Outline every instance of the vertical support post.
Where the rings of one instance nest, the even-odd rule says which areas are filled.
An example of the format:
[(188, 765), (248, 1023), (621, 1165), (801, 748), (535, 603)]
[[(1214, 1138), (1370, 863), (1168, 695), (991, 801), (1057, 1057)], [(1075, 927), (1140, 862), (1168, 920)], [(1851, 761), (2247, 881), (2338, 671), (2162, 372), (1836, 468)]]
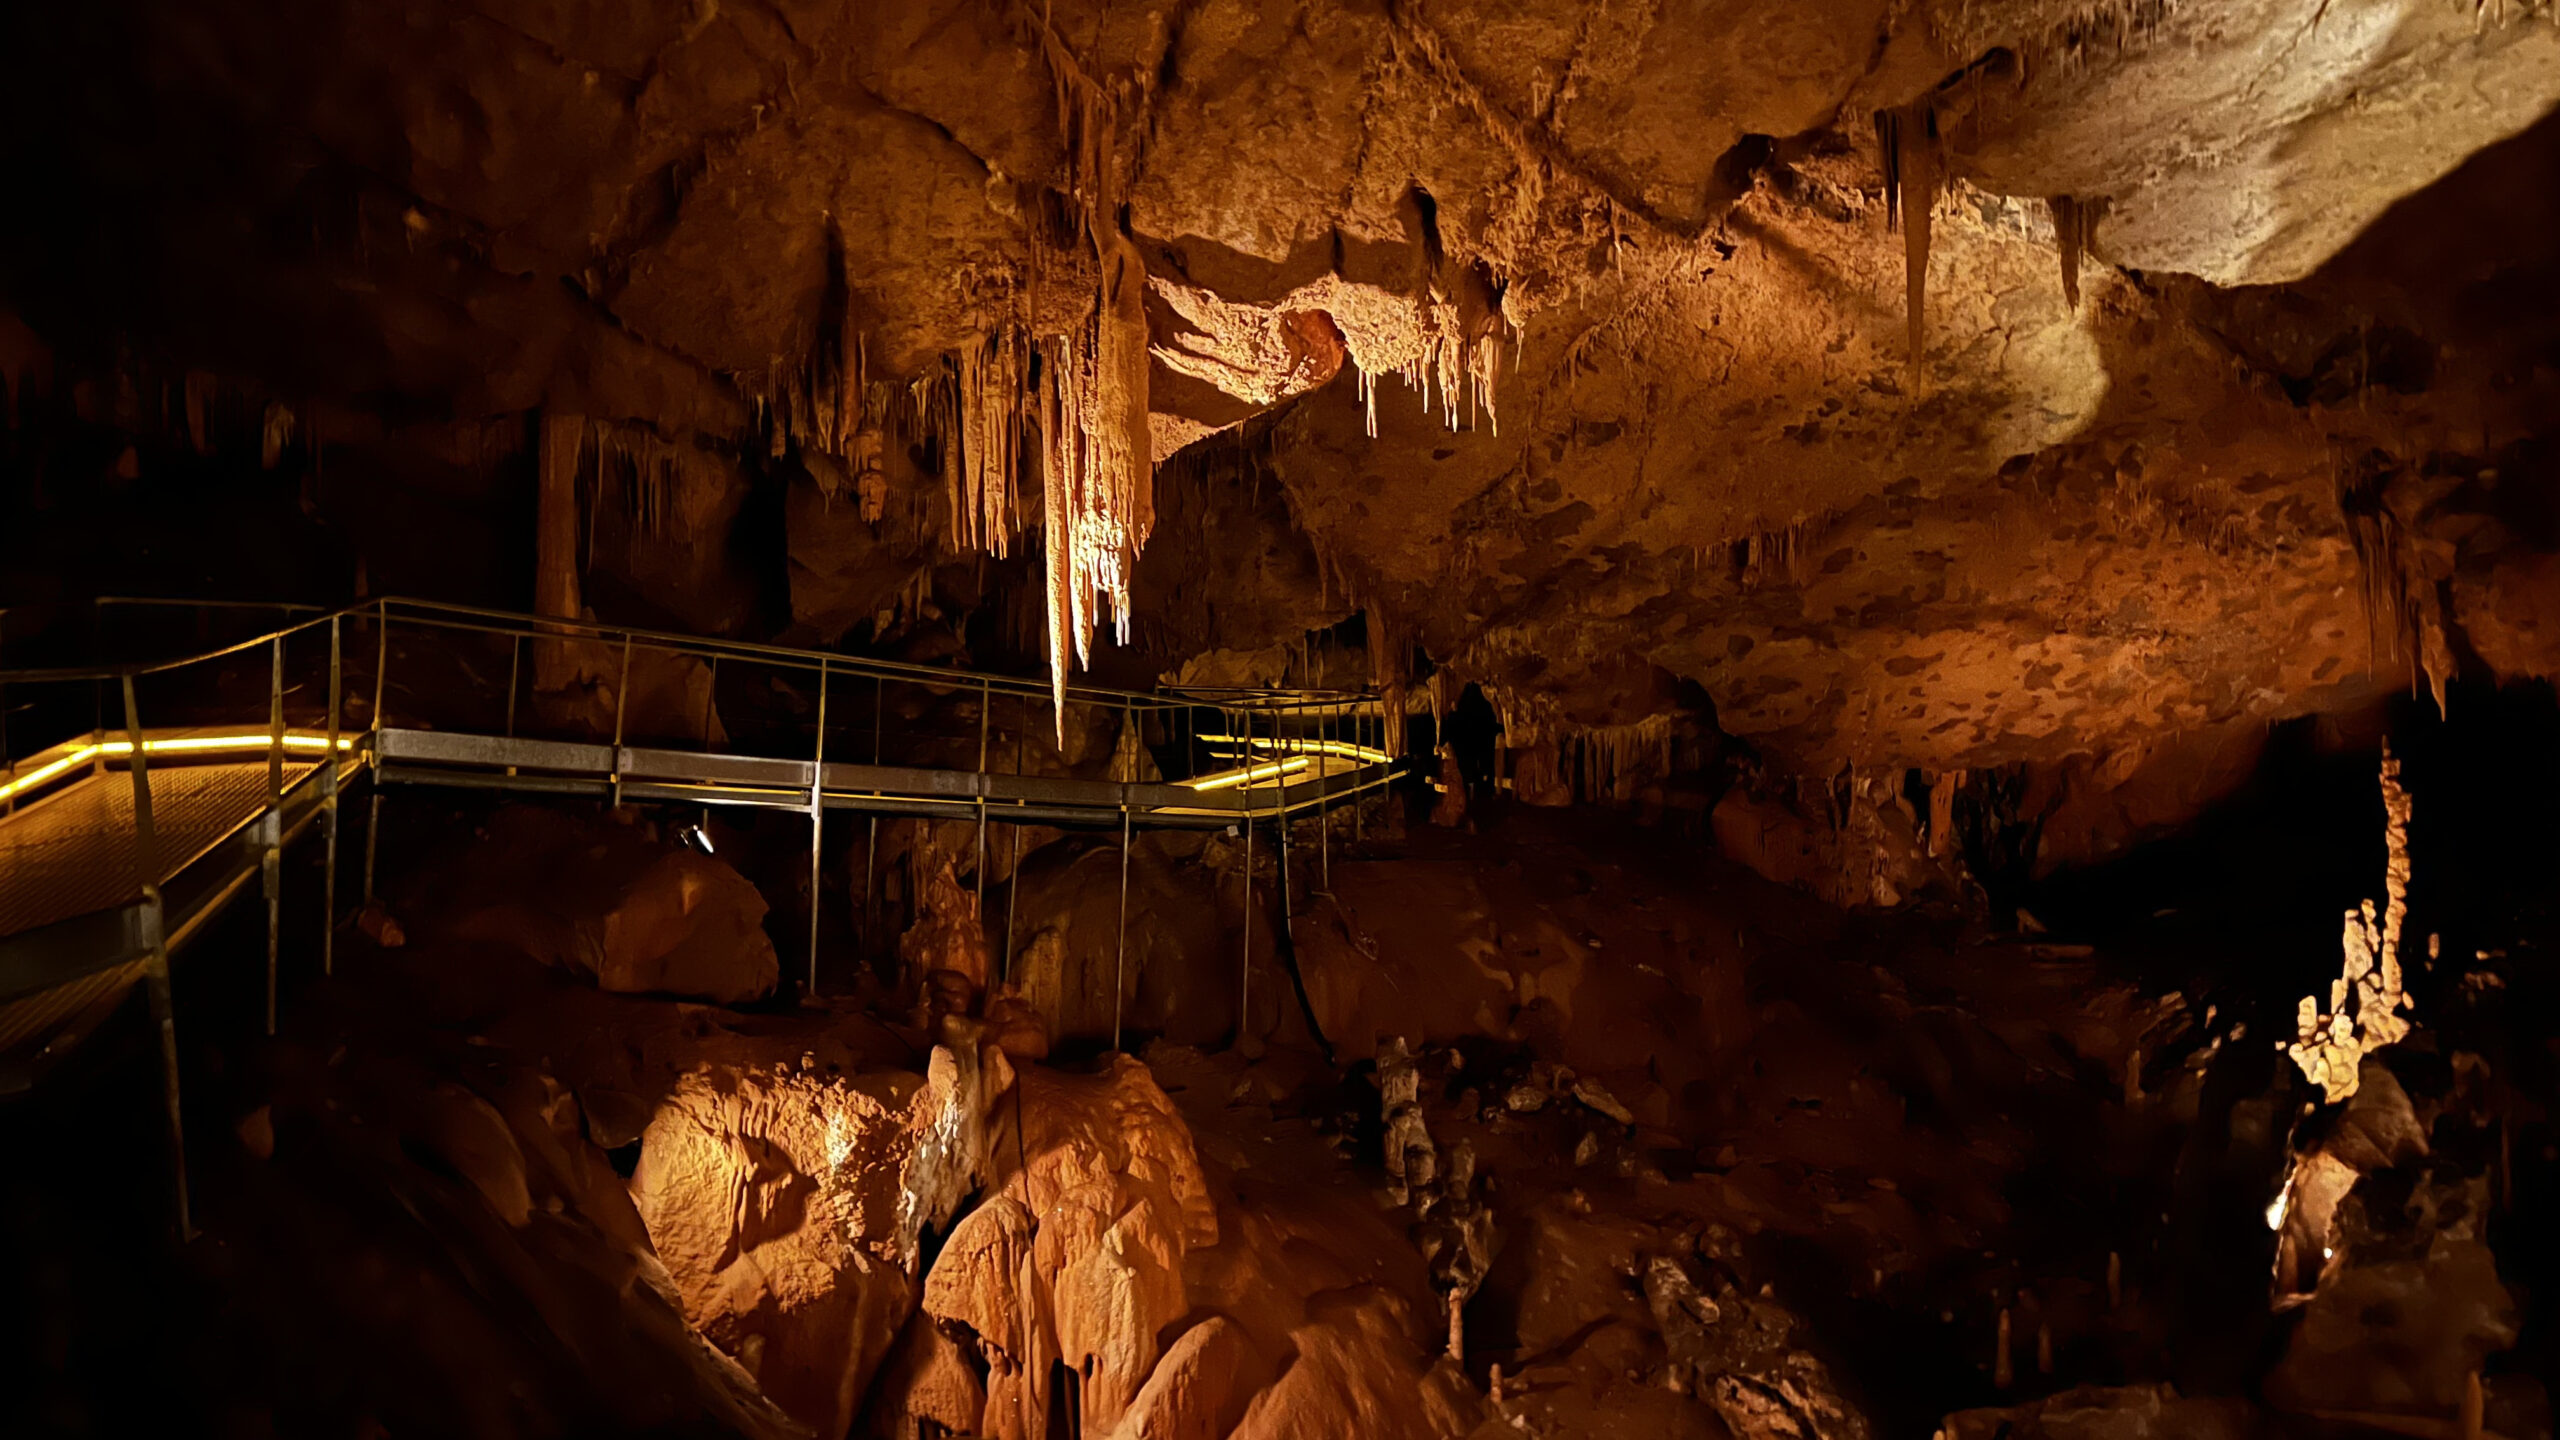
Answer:
[(271, 645), (270, 743), (268, 757), (269, 805), (260, 826), (263, 841), (260, 865), (266, 912), (266, 936), (264, 1014), (265, 1034), (274, 1036), (277, 1022), (281, 903), (281, 827), (284, 786), (284, 717), (283, 713), (284, 639), (279, 634)]
[[(1355, 792), (1353, 807), (1354, 845), (1361, 843), (1363, 836), (1363, 813), (1365, 801), (1365, 792)], [(1360, 743), (1363, 733), (1359, 709), (1355, 706), (1351, 714), (1355, 743)], [(1385, 750), (1383, 736), (1378, 749)]]
[(811, 823), (807, 995), (813, 1000), (818, 994), (819, 923), (822, 903), (823, 777), (829, 672), (828, 662), (822, 656), (819, 669), (819, 683), (809, 805)]
[(977, 769), (973, 785), (977, 801), (978, 818), (976, 844), (975, 900), (982, 921), (986, 870), (986, 835), (988, 822), (987, 771), (992, 702), (989, 682), (981, 679), (981, 721)]
[(281, 799), (284, 785), (284, 725), (283, 702), (285, 655), (284, 638), (280, 633), (271, 643), (270, 743), (268, 759), (271, 804)]
[(0, 776), (0, 816), (14, 815), (16, 770), (15, 761), (7, 746), (7, 710), (5, 685), (0, 685), (0, 765), (5, 765), (5, 774)]
[(154, 1025), (159, 1034), (164, 1104), (178, 1233), (182, 1241), (193, 1240), (184, 1145), (178, 1052), (175, 1039), (173, 998), (165, 937), (165, 914), (158, 882), (158, 855), (144, 742), (133, 676), (122, 676), (122, 697), (134, 800), (137, 872), (142, 883), (143, 906), (144, 978)]
[(373, 702), (370, 718), (369, 764), (372, 772), (362, 870), (361, 896), (364, 903), (371, 904), (375, 899), (376, 862), (380, 819), (383, 803), (383, 780), (382, 745), (388, 652), (388, 596), (376, 600), (377, 661)]
[[(523, 635), (519, 633), (511, 637), (510, 671), (505, 706), (504, 737), (513, 740), (517, 711), (517, 698), (523, 653)], [(511, 777), (517, 775), (517, 766), (509, 765), (504, 772)]]
[(335, 903), (338, 849), (341, 716), (343, 672), (340, 617), (333, 615), (330, 620), (328, 711), (321, 783), (321, 815), (324, 851), (324, 921), (321, 953), (324, 978), (334, 973)]
[(376, 602), (377, 660), (370, 727), (378, 742), (380, 731), (384, 728), (383, 709), (385, 703), (388, 653), (388, 610), (386, 597)]
[[(873, 943), (876, 926), (875, 880), (879, 831), (879, 814), (875, 809), (868, 818), (863, 900), (863, 943), (867, 948)], [(872, 765), (879, 766), (882, 756), (882, 731), (885, 708), (885, 676), (875, 675), (874, 750)]]
[[(998, 968), (1000, 974), (1008, 972), (1015, 939), (1019, 889), (1019, 865), (1023, 827), (1018, 818), (1010, 830), (1004, 959)], [(1017, 747), (1012, 773), (1019, 778), (1024, 772), (1031, 700), (1027, 694), (1019, 697), (1018, 712)]]
[(1238, 1047), (1242, 1051), (1249, 1035), (1252, 923), (1252, 895), (1254, 847), (1252, 776), (1253, 760), (1250, 717), (1248, 712), (1241, 727), (1243, 774), (1238, 790), (1244, 806), (1244, 845), (1242, 871), (1242, 953)]
[(622, 805), (622, 772), (632, 638), (627, 630), (620, 652), (616, 683), (615, 716), (610, 775), (610, 795), (612, 806), (617, 809)]
[(1115, 965), (1113, 1051), (1122, 1051), (1122, 1022), (1125, 999), (1125, 965), (1129, 883), (1132, 837), (1132, 810), (1126, 785), (1122, 791), (1121, 813), (1122, 825), (1120, 864), (1120, 894)]
[(1329, 840), (1330, 824), (1330, 808), (1329, 771), (1332, 757), (1329, 753), (1329, 733), (1327, 717), (1319, 711), (1318, 740), (1316, 750), (1316, 766), (1320, 784), (1320, 793), (1317, 811), (1320, 848), (1320, 887), (1330, 894)]

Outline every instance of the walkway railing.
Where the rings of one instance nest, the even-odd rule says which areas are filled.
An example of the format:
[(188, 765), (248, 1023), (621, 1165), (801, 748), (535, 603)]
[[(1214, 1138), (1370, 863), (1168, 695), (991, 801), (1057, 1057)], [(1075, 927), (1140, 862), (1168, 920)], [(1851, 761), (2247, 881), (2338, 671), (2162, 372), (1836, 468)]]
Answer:
[[(341, 797), (370, 778), (360, 891), (372, 900), (383, 791), (391, 785), (436, 785), (790, 811), (810, 818), (809, 990), (816, 991), (821, 853), (828, 810), (866, 813), (875, 856), (881, 815), (975, 821), (979, 899), (983, 904), (989, 825), (1024, 823), (1120, 830), (1124, 937), (1130, 834), (1141, 825), (1240, 831), (1249, 877), (1257, 827), (1275, 833), (1285, 876), (1290, 826), (1392, 782), (1388, 718), (1368, 691), (1228, 689), (1120, 691), (760, 644), (386, 597), (343, 608), (124, 599), (0, 611), (0, 654), (91, 652), (82, 663), (0, 669), (0, 1052), (101, 1019), (136, 982), (146, 987), (159, 1040), (180, 1229), (188, 1227), (169, 956), (259, 875), (268, 910), (265, 1027), (275, 1029), (283, 850), (315, 826), (322, 834), (322, 974), (334, 970)], [(1113, 747), (1106, 778), (1067, 752), (1107, 734)], [(246, 621), (265, 627), (224, 644), (210, 632)], [(165, 652), (100, 663), (100, 649), (150, 650)], [(1329, 874), (1330, 826), (1319, 826), (1319, 862)]]

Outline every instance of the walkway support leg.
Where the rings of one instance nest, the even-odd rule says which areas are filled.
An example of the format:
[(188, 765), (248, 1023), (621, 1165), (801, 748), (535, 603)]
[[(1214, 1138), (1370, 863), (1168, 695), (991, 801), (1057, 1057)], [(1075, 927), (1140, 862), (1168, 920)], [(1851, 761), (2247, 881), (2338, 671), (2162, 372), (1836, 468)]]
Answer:
[(321, 784), (321, 816), (324, 850), (324, 918), (321, 956), (324, 977), (333, 974), (338, 837), (339, 783), (341, 776), (340, 739), (341, 732), (340, 713), (343, 680), (340, 620), (334, 615), (330, 622), (328, 712)]
[(122, 696), (134, 799), (137, 869), (142, 882), (145, 956), (144, 976), (153, 1022), (159, 1036), (165, 1112), (177, 1231), (182, 1242), (194, 1239), (184, 1147), (179, 1067), (162, 898), (159, 890), (158, 857), (147, 762), (133, 677), (122, 678)]
[(1243, 733), (1242, 750), (1245, 780), (1238, 788), (1244, 800), (1244, 842), (1242, 873), (1242, 953), (1238, 1041), (1239, 1052), (1243, 1051), (1249, 1034), (1252, 923), (1252, 897), (1254, 846), (1251, 770), (1254, 764), (1248, 715)]
[(264, 1034), (274, 1036), (277, 1024), (281, 905), (281, 875), (282, 803), (284, 788), (284, 724), (283, 701), (285, 654), (284, 638), (280, 635), (271, 643), (270, 743), (268, 756), (269, 806), (261, 825), (263, 844), (260, 867), (266, 911)]
[(814, 1000), (818, 994), (819, 925), (822, 903), (823, 778), (829, 669), (822, 658), (819, 669), (819, 686), (810, 793), (810, 863), (807, 995)]
[(1125, 995), (1125, 964), (1128, 912), (1129, 877), (1132, 835), (1132, 811), (1125, 794), (1121, 808), (1122, 828), (1120, 862), (1120, 895), (1115, 966), (1113, 1051), (1122, 1051), (1122, 1023)]
[(980, 919), (983, 924), (984, 894), (986, 878), (986, 836), (989, 817), (986, 787), (992, 699), (990, 686), (982, 679), (980, 701), (981, 719), (979, 751), (975, 781), (977, 810), (975, 897)]

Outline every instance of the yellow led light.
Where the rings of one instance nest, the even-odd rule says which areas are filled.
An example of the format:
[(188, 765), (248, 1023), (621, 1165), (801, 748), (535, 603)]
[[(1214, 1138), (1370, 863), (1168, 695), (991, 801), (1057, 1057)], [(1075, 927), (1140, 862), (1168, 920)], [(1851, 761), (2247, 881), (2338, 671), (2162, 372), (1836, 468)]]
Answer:
[[(133, 744), (126, 739), (79, 744), (55, 759), (0, 785), (0, 802), (11, 799), (97, 758), (130, 759)], [(147, 739), (143, 743), (145, 757), (167, 754), (251, 753), (267, 751), (275, 739), (269, 732), (243, 732), (239, 733)], [(290, 753), (319, 753), (328, 751), (330, 741), (324, 736), (287, 733), (283, 738), (283, 748)], [(337, 743), (340, 752), (353, 750), (356, 738), (342, 735)]]
[(1204, 792), (1252, 785), (1305, 770), (1313, 764), (1310, 760), (1300, 757), (1281, 761), (1268, 762), (1245, 769), (1182, 782), (1185, 787)]
[(1269, 749), (1276, 748), (1291, 753), (1320, 754), (1354, 759), (1373, 764), (1389, 763), (1394, 758), (1380, 750), (1345, 741), (1323, 740), (1301, 740), (1283, 741), (1217, 734), (1204, 734), (1196, 737), (1204, 743), (1247, 744)]

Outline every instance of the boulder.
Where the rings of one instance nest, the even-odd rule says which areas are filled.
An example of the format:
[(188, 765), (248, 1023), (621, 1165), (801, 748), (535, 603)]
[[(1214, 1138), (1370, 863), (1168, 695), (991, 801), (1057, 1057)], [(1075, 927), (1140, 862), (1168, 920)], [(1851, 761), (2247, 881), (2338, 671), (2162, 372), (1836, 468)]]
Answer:
[[(1123, 1055), (1097, 1076), (1074, 1076), (1027, 1068), (1016, 1079), (1012, 1104), (999, 1100), (989, 1157), (990, 1197), (958, 1223), (926, 1279), (925, 1312), (974, 1333), (989, 1363), (984, 1433), (991, 1436), (1046, 1436), (1048, 1415), (1072, 1397), (1086, 1434), (1110, 1434), (1156, 1367), (1162, 1334), (1189, 1311), (1182, 1261), (1193, 1246), (1215, 1244), (1220, 1231), (1189, 1133), (1145, 1066)], [(1053, 1395), (1053, 1360), (1075, 1376), (1069, 1397)]]
[(694, 1326), (746, 1369), (775, 1403), (822, 1435), (843, 1435), (856, 1417), (872, 1378), (915, 1308), (908, 1169), (937, 1112), (932, 1088), (910, 1073), (832, 1075), (769, 1058), (762, 1062), (707, 1065), (680, 1077), (649, 1123), (631, 1185), (632, 1196)]
[(611, 824), (552, 810), (513, 806), (492, 818), (479, 845), (454, 870), (446, 892), (405, 907), (413, 914), (453, 916), (442, 928), (444, 937), (499, 946), (553, 966), (586, 974), (608, 992), (680, 995), (730, 1005), (770, 995), (780, 976), (776, 951), (762, 927), (768, 906), (753, 884), (719, 859), (656, 840), (636, 826)]
[(1328, 1299), (1311, 1322), (1289, 1333), (1294, 1357), (1278, 1379), (1256, 1395), (1231, 1440), (1285, 1440), (1313, 1436), (1395, 1437), (1406, 1440), (1466, 1434), (1471, 1427), (1471, 1407), (1453, 1367), (1416, 1359), (1416, 1319), (1395, 1293), (1376, 1287), (1359, 1287)]
[(1228, 1318), (1213, 1315), (1186, 1331), (1168, 1348), (1112, 1435), (1113, 1440), (1220, 1440), (1234, 1429), (1253, 1393), (1251, 1386), (1265, 1365), (1246, 1332)]

